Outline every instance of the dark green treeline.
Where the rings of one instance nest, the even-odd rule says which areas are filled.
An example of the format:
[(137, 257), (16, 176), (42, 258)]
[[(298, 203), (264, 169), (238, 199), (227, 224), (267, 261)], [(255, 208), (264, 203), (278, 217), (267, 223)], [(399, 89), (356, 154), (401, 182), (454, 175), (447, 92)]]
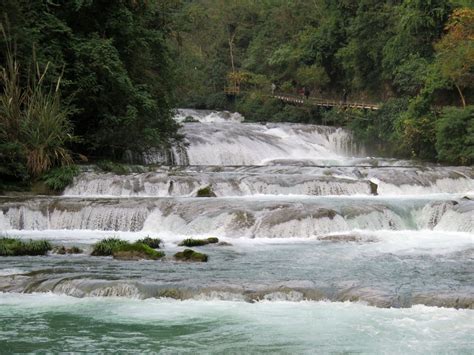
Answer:
[[(428, 0), (326, 0), (297, 1), (279, 0), (257, 1), (196, 0), (184, 2), (183, 8), (175, 17), (177, 35), (174, 45), (179, 61), (177, 96), (183, 106), (236, 109), (252, 120), (323, 122), (350, 125), (358, 137), (373, 145), (378, 154), (396, 154), (405, 157), (444, 161), (453, 164), (472, 164), (474, 160), (474, 108), (466, 107), (474, 101), (474, 13), (472, 1)], [(345, 92), (348, 100), (362, 100), (370, 102), (386, 103), (379, 113), (315, 111), (283, 105), (262, 95), (270, 92), (272, 83), (277, 84), (277, 90), (295, 94), (304, 87), (313, 95), (342, 100)], [(241, 82), (242, 93), (233, 101), (224, 95), (223, 88), (229, 85), (229, 76), (233, 71)]]

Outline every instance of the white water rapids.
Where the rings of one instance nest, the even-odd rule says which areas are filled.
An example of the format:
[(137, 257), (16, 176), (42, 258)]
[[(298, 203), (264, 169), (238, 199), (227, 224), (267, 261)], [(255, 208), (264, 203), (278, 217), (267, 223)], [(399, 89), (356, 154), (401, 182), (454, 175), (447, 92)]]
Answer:
[[(265, 352), (306, 353), (320, 348), (322, 352), (440, 352), (451, 349), (467, 352), (472, 348), (473, 293), (472, 262), (474, 247), (474, 168), (420, 164), (413, 161), (367, 157), (367, 152), (355, 143), (350, 132), (341, 128), (283, 123), (246, 123), (238, 113), (188, 110), (179, 110), (175, 119), (181, 122), (185, 141), (168, 152), (149, 152), (145, 158), (150, 164), (164, 161), (175, 164), (132, 167), (128, 174), (107, 173), (94, 166), (86, 166), (61, 196), (0, 196), (0, 234), (25, 239), (48, 239), (54, 244), (79, 245), (86, 253), (71, 256), (17, 257), (0, 258), (0, 341), (29, 353), (39, 349), (32, 340), (44, 336), (43, 329), (30, 324), (48, 324), (49, 335), (43, 352), (73, 351), (106, 352), (148, 351), (147, 343), (157, 345), (152, 349), (178, 353), (213, 350), (247, 352), (252, 345)], [(89, 256), (92, 244), (109, 236), (135, 241), (146, 236), (162, 238), (167, 257), (160, 261), (126, 261)], [(177, 244), (185, 238), (217, 237), (228, 244), (196, 248), (209, 255), (209, 262), (197, 264), (175, 262), (171, 255), (184, 249)], [(214, 197), (197, 197), (205, 187)], [(133, 335), (117, 338), (116, 328)], [(68, 320), (67, 325), (57, 321), (57, 314)], [(76, 341), (62, 341), (74, 333)]]

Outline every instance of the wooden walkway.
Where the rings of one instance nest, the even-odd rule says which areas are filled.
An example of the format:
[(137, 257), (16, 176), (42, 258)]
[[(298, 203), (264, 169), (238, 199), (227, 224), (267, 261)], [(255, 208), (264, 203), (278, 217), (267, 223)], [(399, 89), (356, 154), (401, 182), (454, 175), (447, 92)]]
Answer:
[(314, 97), (309, 97), (307, 100), (305, 97), (285, 94), (275, 94), (270, 97), (286, 102), (299, 105), (306, 105), (324, 107), (354, 108), (361, 109), (373, 110), (377, 110), (381, 107), (376, 104), (365, 103), (359, 102), (354, 102), (346, 101), (346, 102)]

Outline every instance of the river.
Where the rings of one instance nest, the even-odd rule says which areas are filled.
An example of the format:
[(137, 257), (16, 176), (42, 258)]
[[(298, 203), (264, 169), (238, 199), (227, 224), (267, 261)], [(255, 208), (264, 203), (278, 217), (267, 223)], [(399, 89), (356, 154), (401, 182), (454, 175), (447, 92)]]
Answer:
[[(86, 351), (91, 352), (136, 352), (148, 350), (165, 353), (249, 353), (274, 352), (281, 353), (348, 352), (377, 353), (469, 353), (473, 350), (474, 312), (473, 260), (474, 246), (474, 167), (443, 166), (404, 160), (367, 157), (367, 153), (344, 128), (280, 123), (246, 123), (239, 114), (179, 109), (176, 119), (183, 122), (190, 115), (194, 122), (182, 123), (186, 142), (168, 154), (151, 152), (143, 158), (150, 164), (167, 160), (174, 164), (140, 168), (139, 172), (118, 175), (87, 167), (60, 196), (0, 197), (0, 229), (4, 235), (28, 239), (47, 239), (54, 243), (79, 246), (88, 251), (99, 239), (114, 236), (133, 241), (146, 236), (162, 238), (167, 257), (160, 261), (123, 261), (86, 254), (0, 258), (0, 341), (3, 351), (30, 352)], [(228, 243), (195, 248), (209, 255), (209, 263), (179, 263), (170, 256), (183, 248), (176, 245), (186, 237), (212, 237)], [(197, 190), (210, 185), (216, 197), (196, 197)]]

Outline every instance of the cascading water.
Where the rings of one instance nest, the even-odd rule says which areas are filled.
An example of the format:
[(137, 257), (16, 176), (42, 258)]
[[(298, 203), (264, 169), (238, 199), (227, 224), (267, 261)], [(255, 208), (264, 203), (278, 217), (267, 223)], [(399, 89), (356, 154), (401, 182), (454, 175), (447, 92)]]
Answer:
[[(405, 334), (398, 324), (408, 319), (424, 329), (425, 318), (435, 314), (460, 326), (453, 335), (466, 340), (471, 310), (458, 311), (454, 308), (474, 308), (474, 302), (471, 272), (474, 234), (474, 171), (472, 167), (417, 166), (414, 162), (391, 159), (367, 158), (363, 148), (356, 145), (349, 131), (340, 128), (310, 125), (274, 123), (245, 123), (242, 116), (236, 113), (180, 109), (175, 119), (181, 123), (185, 140), (167, 152), (148, 152), (143, 159), (148, 162), (168, 162), (174, 165), (149, 167), (124, 175), (103, 172), (88, 166), (60, 196), (0, 197), (0, 226), (3, 235), (49, 240), (67, 245), (80, 245), (87, 253), (75, 256), (13, 257), (0, 260), (0, 318), (6, 312), (11, 329), (0, 326), (0, 333), (19, 331), (22, 323), (7, 312), (17, 312), (31, 301), (36, 305), (34, 318), (46, 323), (54, 305), (63, 305), (69, 317), (94, 324), (94, 309), (104, 309), (116, 323), (160, 321), (179, 325), (185, 310), (213, 307), (221, 313), (212, 315), (213, 327), (226, 326), (230, 334), (243, 333), (235, 325), (245, 322), (261, 333), (271, 328), (262, 323), (283, 316), (307, 304), (308, 315), (299, 314), (299, 322), (312, 324), (311, 312), (320, 315), (329, 312), (343, 318), (349, 313), (368, 315), (391, 334)], [(232, 245), (208, 246), (198, 249), (211, 256), (206, 264), (177, 263), (170, 259), (150, 262), (124, 261), (88, 256), (92, 243), (113, 236), (133, 241), (146, 236), (159, 236), (164, 242), (167, 256), (183, 249), (176, 244), (184, 238), (215, 236)], [(133, 316), (146, 305), (166, 308), (165, 313), (149, 314), (147, 309)], [(247, 313), (257, 312), (254, 318), (248, 319), (231, 310), (247, 306)], [(216, 197), (197, 197), (198, 190), (208, 187)], [(370, 307), (415, 307), (407, 310), (382, 309)], [(236, 318), (228, 323), (219, 318), (221, 314)], [(362, 301), (366, 305), (338, 303), (344, 301)], [(180, 347), (170, 343), (169, 348), (179, 352)], [(119, 309), (134, 309), (125, 316)], [(101, 300), (109, 296), (118, 296), (122, 299)], [(25, 293), (20, 298), (7, 292)], [(444, 311), (431, 306), (452, 307)], [(185, 300), (180, 304), (170, 298)]]

